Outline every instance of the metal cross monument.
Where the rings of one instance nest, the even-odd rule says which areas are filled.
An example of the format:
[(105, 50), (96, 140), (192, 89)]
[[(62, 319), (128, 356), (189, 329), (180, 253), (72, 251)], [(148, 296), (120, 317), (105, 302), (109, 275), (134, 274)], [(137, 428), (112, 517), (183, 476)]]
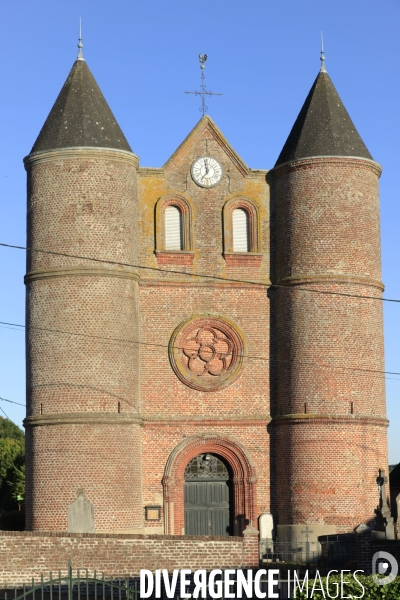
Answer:
[(214, 93), (211, 91), (207, 91), (204, 81), (205, 79), (204, 68), (205, 70), (205, 63), (208, 57), (206, 53), (204, 56), (200, 53), (199, 57), (201, 72), (202, 73), (201, 80), (201, 91), (189, 92), (184, 92), (187, 94), (191, 94), (198, 95), (202, 97), (202, 104), (199, 110), (202, 111), (203, 117), (208, 110), (208, 108), (205, 103), (205, 97), (206, 95), (210, 96), (215, 95), (219, 96), (223, 94), (219, 93)]

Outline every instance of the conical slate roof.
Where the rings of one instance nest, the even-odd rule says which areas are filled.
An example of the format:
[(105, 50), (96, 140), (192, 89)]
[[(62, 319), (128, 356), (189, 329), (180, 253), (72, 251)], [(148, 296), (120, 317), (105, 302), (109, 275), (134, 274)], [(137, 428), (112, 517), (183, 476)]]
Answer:
[(98, 147), (132, 151), (124, 135), (84, 59), (77, 59), (74, 64), (62, 89), (40, 132), (31, 153), (69, 147)]
[(373, 159), (357, 131), (330, 78), (326, 71), (320, 71), (293, 126), (291, 131), (275, 165), (276, 166), (288, 161), (317, 156), (348, 156)]

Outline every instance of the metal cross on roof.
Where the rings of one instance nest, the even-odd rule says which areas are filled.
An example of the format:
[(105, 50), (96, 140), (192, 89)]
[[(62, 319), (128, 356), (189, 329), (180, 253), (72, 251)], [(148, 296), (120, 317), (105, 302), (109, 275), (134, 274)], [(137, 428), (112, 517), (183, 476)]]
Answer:
[(320, 56), (321, 65), (320, 72), (322, 72), (326, 73), (327, 71), (325, 65), (324, 42), (323, 44), (323, 34), (321, 30), (321, 58)]
[(83, 58), (83, 54), (82, 50), (83, 46), (82, 39), (82, 20), (80, 16), (79, 27), (79, 36), (78, 41), (79, 39), (78, 46), (79, 50), (77, 60), (86, 60)]
[(207, 91), (204, 81), (205, 79), (204, 68), (205, 70), (205, 63), (208, 57), (207, 54), (199, 54), (199, 58), (201, 71), (202, 75), (201, 76), (201, 91), (189, 92), (184, 92), (187, 94), (192, 94), (197, 95), (202, 97), (202, 104), (199, 110), (202, 111), (203, 117), (208, 110), (208, 108), (205, 103), (205, 95), (210, 96), (215, 95), (219, 96), (223, 94), (219, 93), (215, 93), (211, 91)]

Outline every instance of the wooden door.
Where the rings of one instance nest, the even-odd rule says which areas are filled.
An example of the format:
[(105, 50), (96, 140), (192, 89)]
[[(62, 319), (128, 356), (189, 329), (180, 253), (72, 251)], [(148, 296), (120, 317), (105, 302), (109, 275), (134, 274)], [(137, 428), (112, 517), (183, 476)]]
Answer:
[(184, 486), (185, 533), (188, 535), (211, 535), (226, 536), (231, 535), (230, 486), (229, 476), (227, 470), (218, 477), (219, 473), (215, 472), (207, 473), (196, 473), (197, 478), (192, 471), (190, 479), (186, 479)]

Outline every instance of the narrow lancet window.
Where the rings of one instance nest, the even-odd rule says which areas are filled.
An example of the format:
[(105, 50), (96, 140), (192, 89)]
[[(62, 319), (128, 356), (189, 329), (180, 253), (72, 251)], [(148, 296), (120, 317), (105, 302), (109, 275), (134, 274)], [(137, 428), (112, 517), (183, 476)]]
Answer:
[(234, 252), (250, 252), (249, 226), (249, 216), (247, 211), (241, 208), (238, 208), (233, 211), (232, 216), (233, 249)]
[(179, 208), (173, 205), (168, 205), (165, 210), (165, 250), (183, 250), (182, 220), (182, 214)]

